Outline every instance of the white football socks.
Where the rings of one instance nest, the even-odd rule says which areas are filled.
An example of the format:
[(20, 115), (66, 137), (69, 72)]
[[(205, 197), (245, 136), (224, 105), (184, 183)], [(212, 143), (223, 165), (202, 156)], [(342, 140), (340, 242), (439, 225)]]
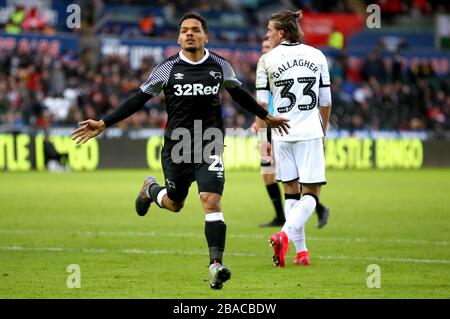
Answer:
[(291, 210), (295, 205), (298, 201), (297, 199), (286, 199), (284, 204), (284, 208), (285, 220), (287, 220), (291, 211)]
[(295, 234), (291, 237), (292, 243), (293, 241), (295, 248), (296, 246), (296, 252), (308, 251), (307, 250), (306, 243), (305, 230), (305, 226), (302, 226), (299, 231), (295, 232)]
[(314, 197), (310, 195), (305, 195), (289, 210), (289, 216), (286, 216), (286, 222), (282, 229), (287, 235), (289, 239), (293, 241), (296, 248), (297, 252), (307, 250), (306, 245), (306, 241), (304, 227), (307, 221), (314, 211), (316, 205), (316, 201)]
[[(297, 232), (295, 232), (289, 236), (288, 234), (288, 238), (294, 243), (297, 252), (303, 251), (307, 250), (306, 245), (305, 237), (304, 226)], [(286, 199), (285, 201), (284, 208), (285, 216), (286, 220), (287, 220), (289, 216), (292, 209), (299, 200), (295, 199)]]

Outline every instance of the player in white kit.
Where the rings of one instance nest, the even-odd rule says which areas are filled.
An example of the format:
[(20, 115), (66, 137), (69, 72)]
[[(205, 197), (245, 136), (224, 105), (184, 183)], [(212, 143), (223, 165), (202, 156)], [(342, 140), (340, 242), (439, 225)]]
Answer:
[[(321, 185), (326, 184), (323, 144), (331, 109), (330, 79), (326, 57), (321, 51), (308, 45), (302, 44), (303, 36), (298, 23), (302, 12), (294, 12), (286, 10), (272, 15), (269, 21), (267, 35), (275, 48), (260, 58), (257, 68), (256, 83), (258, 101), (266, 108), (269, 101), (269, 94), (272, 94), (274, 115), (280, 115), (290, 119), (291, 129), (288, 135), (281, 136), (273, 132), (272, 137), (274, 141), (273, 150), (275, 156), (277, 180), (282, 181), (285, 192), (285, 211), (286, 221), (281, 231), (271, 236), (269, 240), (274, 250), (274, 266), (285, 267), (285, 258), (290, 239), (294, 244), (298, 253), (294, 263), (298, 265), (310, 265), (310, 259), (305, 240), (305, 224), (315, 209), (319, 198)], [(300, 183), (303, 194), (300, 195)]]

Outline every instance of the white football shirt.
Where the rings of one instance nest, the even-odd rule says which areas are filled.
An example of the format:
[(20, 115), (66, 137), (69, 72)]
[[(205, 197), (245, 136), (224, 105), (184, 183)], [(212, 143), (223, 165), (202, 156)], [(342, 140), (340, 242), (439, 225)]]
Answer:
[(273, 98), (273, 114), (290, 119), (289, 134), (282, 136), (273, 133), (274, 140), (295, 141), (316, 139), (324, 136), (322, 122), (318, 106), (331, 106), (330, 79), (326, 57), (320, 50), (304, 44), (284, 42), (259, 58), (257, 68), (256, 79), (257, 99), (265, 103), (269, 103), (269, 92)]

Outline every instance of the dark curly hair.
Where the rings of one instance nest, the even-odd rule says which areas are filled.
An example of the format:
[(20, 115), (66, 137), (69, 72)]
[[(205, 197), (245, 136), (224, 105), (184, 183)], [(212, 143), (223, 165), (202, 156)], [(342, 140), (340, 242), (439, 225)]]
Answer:
[(180, 30), (181, 25), (184, 20), (191, 19), (195, 19), (199, 21), (201, 23), (203, 31), (206, 33), (204, 34), (208, 34), (208, 28), (206, 19), (204, 18), (200, 15), (194, 12), (189, 12), (185, 14), (181, 17), (181, 18), (178, 25), (178, 29)]

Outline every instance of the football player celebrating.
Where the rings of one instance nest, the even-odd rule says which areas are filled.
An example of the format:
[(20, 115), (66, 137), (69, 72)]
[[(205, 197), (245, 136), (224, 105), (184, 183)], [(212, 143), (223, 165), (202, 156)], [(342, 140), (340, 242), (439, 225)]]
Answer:
[[(225, 88), (237, 103), (263, 120), (268, 127), (277, 128), (280, 134), (288, 133), (288, 120), (280, 117), (269, 115), (241, 85), (228, 61), (220, 56), (206, 49), (205, 45), (208, 41), (207, 21), (196, 13), (187, 13), (180, 19), (178, 43), (181, 47), (181, 51), (165, 60), (155, 68), (148, 79), (137, 92), (124, 101), (115, 111), (99, 121), (90, 119), (80, 123), (81, 127), (75, 130), (72, 135), (76, 143), (85, 142), (101, 133), (105, 129), (126, 118), (142, 108), (148, 100), (163, 91), (165, 96), (168, 119), (164, 135), (164, 144), (161, 156), (165, 185), (158, 184), (155, 178), (147, 176), (136, 200), (135, 207), (138, 215), (145, 216), (152, 202), (169, 211), (178, 212), (183, 208), (191, 183), (197, 181), (200, 201), (205, 215), (205, 235), (209, 249), (210, 269), (210, 288), (221, 289), (223, 283), (231, 277), (230, 269), (226, 266), (222, 265), (226, 234), (226, 226), (221, 206), (221, 199), (225, 179), (222, 158), (224, 135), (224, 126), (219, 98), (219, 88)], [(195, 140), (195, 130), (200, 128), (200, 136), (206, 137), (200, 141), (200, 147)], [(186, 141), (180, 141), (180, 136), (188, 136), (190, 140)]]

